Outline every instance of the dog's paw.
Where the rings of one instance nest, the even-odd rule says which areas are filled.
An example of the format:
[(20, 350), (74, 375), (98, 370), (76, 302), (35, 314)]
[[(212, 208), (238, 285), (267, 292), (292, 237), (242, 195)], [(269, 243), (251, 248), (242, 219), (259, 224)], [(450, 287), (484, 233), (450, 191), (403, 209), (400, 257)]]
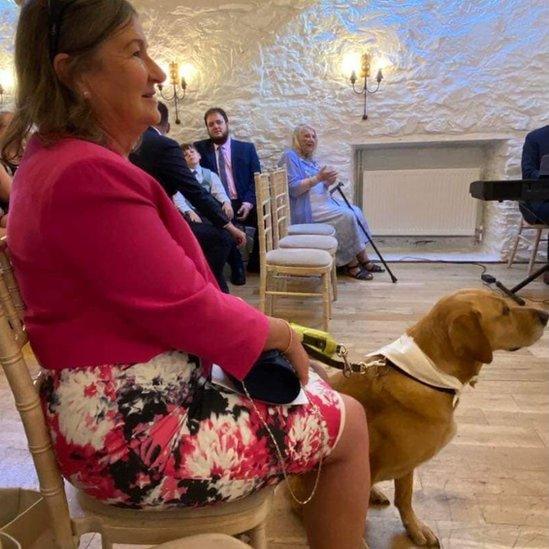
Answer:
[(406, 529), (408, 534), (415, 544), (419, 546), (440, 547), (440, 543), (437, 536), (433, 532), (430, 527), (429, 527), (420, 521), (418, 520), (414, 523), (410, 524), (406, 524)]
[(372, 487), (370, 493), (369, 501), (371, 505), (389, 505), (390, 501), (385, 494), (375, 487)]

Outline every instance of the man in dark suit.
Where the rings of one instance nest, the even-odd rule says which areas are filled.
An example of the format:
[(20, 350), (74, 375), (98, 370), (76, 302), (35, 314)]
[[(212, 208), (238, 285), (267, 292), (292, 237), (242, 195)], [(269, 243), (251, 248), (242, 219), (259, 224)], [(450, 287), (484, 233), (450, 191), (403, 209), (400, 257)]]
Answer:
[[(540, 179), (540, 168), (543, 156), (549, 158), (549, 125), (535, 130), (527, 134), (523, 148), (521, 166), (523, 179)], [(549, 200), (538, 202), (528, 202), (520, 203), (520, 209), (525, 221), (531, 224), (540, 223), (544, 223), (549, 224)], [(549, 271), (544, 273), (544, 282), (549, 285)], [(542, 177), (549, 177), (549, 174), (543, 174)], [(548, 262), (549, 260), (549, 242), (548, 244)]]
[[(215, 107), (208, 110), (203, 117), (210, 139), (195, 142), (195, 146), (201, 157), (201, 165), (206, 168), (218, 174), (232, 203), (236, 221), (256, 229), (256, 236), (248, 264), (248, 271), (253, 272), (259, 272), (259, 251), (257, 233), (257, 215), (256, 211), (254, 173), (260, 171), (259, 159), (253, 143), (239, 141), (231, 138), (229, 134), (229, 124), (227, 115), (223, 109)], [(231, 281), (244, 276), (242, 259), (238, 250), (234, 246), (228, 261), (232, 271)]]
[(182, 151), (177, 142), (165, 136), (170, 130), (167, 107), (159, 102), (158, 107), (161, 117), (158, 126), (148, 128), (142, 136), (142, 140), (138, 149), (130, 155), (131, 162), (147, 172), (159, 182), (170, 197), (179, 191), (209, 223), (188, 223), (200, 244), (212, 271), (221, 289), (228, 294), (228, 288), (222, 270), (235, 243), (239, 246), (245, 243), (245, 234), (237, 228), (224, 214), (219, 202), (199, 184), (186, 165)]

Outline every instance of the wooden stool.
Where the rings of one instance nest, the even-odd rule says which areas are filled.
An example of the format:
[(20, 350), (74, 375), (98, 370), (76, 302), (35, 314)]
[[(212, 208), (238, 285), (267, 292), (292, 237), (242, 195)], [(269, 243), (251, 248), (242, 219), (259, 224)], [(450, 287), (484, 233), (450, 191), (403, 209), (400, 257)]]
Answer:
[(532, 250), (528, 266), (528, 274), (532, 273), (542, 235), (543, 229), (549, 229), (549, 225), (545, 224), (529, 224), (522, 218), (508, 261), (507, 267), (510, 268), (514, 260), (519, 243), (521, 240), (529, 244), (532, 243), (530, 239), (521, 233), (526, 230), (531, 230), (535, 231), (534, 241), (532, 245)]

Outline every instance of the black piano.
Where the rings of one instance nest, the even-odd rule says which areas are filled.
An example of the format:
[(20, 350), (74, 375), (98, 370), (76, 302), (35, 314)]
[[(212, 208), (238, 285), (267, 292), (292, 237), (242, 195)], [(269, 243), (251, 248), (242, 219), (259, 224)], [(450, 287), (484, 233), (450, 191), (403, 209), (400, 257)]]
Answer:
[(470, 184), (470, 194), (475, 198), (485, 201), (502, 201), (506, 200), (517, 201), (540, 201), (549, 200), (549, 179), (541, 179), (537, 180), (511, 180), (489, 181), (475, 181)]
[[(475, 198), (486, 201), (502, 201), (507, 200), (525, 202), (530, 201), (532, 202), (549, 200), (549, 160), (548, 156), (544, 156), (542, 160), (542, 165), (540, 169), (540, 179), (536, 180), (475, 181), (470, 184), (470, 194)], [(549, 263), (548, 263), (515, 286), (509, 289), (492, 277), (489, 283), (495, 282), (496, 286), (522, 306), (525, 304), (524, 300), (516, 295), (517, 292), (532, 281), (540, 276), (549, 269)]]

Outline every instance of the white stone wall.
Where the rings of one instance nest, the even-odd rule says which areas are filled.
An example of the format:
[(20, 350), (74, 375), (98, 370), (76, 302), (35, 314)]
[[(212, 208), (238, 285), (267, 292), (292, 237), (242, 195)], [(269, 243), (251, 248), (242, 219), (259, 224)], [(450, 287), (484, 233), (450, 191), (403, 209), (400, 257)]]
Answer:
[[(15, 27), (19, 9), (15, 4), (9, 0), (0, 0), (0, 83), (8, 92), (9, 85), (14, 77), (13, 72), (13, 56)], [(10, 96), (5, 96), (2, 104), (0, 104), (0, 111), (10, 106)]]
[[(275, 165), (283, 148), (289, 144), (292, 127), (305, 120), (317, 128), (320, 139), (319, 154), (331, 164), (336, 165), (344, 178), (353, 179), (352, 145), (376, 139), (442, 139), (483, 134), (509, 136), (509, 144), (501, 147), (492, 162), (497, 176), (511, 178), (520, 175), (520, 150), (526, 132), (549, 122), (549, 2), (545, 0), (323, 0), (235, 0), (229, 3), (218, 0), (135, 0), (155, 56), (166, 61), (174, 58), (194, 65), (198, 73), (188, 82), (190, 90), (183, 104), (182, 126), (173, 128), (173, 137), (179, 140), (193, 140), (205, 137), (202, 114), (210, 106), (222, 106), (228, 111), (234, 136), (255, 141), (265, 169)], [(341, 70), (341, 60), (348, 51), (369, 47), (389, 61), (381, 91), (369, 100), (369, 121), (361, 121), (362, 98), (354, 96)], [(484, 251), (507, 249), (510, 229), (516, 222), (515, 205), (489, 206)], [(11, 22), (10, 5), (1, 12)], [(2, 33), (10, 32), (2, 23)]]

